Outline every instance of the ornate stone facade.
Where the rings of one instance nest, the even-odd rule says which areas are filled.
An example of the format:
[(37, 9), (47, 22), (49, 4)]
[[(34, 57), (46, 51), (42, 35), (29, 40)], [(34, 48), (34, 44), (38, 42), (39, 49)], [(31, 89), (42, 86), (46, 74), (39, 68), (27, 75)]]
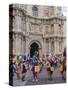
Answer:
[[(11, 49), (12, 46), (13, 48), (14, 49), (9, 52), (17, 55), (21, 54), (22, 55), (27, 52), (30, 54), (30, 49), (32, 44), (35, 43), (38, 45), (39, 49), (39, 53), (40, 55), (44, 53), (49, 54), (50, 52), (53, 53), (58, 54), (60, 50), (62, 52), (66, 45), (65, 42), (66, 37), (65, 36), (65, 26), (66, 18), (61, 14), (63, 13), (58, 14), (59, 11), (57, 7), (51, 6), (46, 6), (38, 5), (38, 7), (36, 4), (35, 6), (37, 6), (37, 10), (37, 11), (35, 11), (35, 13), (38, 12), (36, 13), (38, 14), (34, 14), (32, 7), (34, 6), (34, 5), (28, 5), (16, 4), (12, 4), (14, 5), (10, 5), (9, 10), (9, 25), (10, 23), (9, 27), (10, 31), (9, 29), (10, 42), (14, 41), (13, 42), (13, 44), (10, 43), (10, 49)], [(36, 10), (36, 8), (34, 9), (35, 10)], [(33, 15), (37, 15), (35, 16)]]

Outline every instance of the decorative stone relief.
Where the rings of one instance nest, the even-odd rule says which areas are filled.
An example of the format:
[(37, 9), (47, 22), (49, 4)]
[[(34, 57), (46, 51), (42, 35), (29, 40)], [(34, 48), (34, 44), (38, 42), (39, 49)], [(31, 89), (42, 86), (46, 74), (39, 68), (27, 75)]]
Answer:
[(31, 31), (35, 33), (40, 32), (39, 29), (40, 31), (40, 26), (36, 24), (32, 24), (31, 27)]
[(59, 29), (59, 34), (62, 34), (61, 24), (58, 25)]
[(50, 33), (53, 34), (54, 34), (54, 25), (52, 23), (51, 28), (51, 29)]

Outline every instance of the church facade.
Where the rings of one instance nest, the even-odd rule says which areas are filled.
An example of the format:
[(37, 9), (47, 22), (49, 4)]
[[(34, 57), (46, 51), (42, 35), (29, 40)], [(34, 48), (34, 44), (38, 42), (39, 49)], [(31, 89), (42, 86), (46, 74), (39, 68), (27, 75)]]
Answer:
[[(62, 7), (52, 6), (37, 5), (19, 4), (14, 4), (9, 6), (9, 43), (10, 41), (9, 45), (10, 51), (9, 49), (10, 53), (9, 51), (10, 55), (12, 53), (16, 55), (22, 55), (26, 53), (27, 51), (31, 57), (33, 56), (35, 51), (38, 51), (40, 56), (45, 53), (46, 54), (52, 53), (54, 54), (58, 54), (63, 51), (66, 46), (66, 29), (65, 27), (66, 23), (66, 19), (62, 12)], [(14, 43), (11, 43), (12, 42)]]

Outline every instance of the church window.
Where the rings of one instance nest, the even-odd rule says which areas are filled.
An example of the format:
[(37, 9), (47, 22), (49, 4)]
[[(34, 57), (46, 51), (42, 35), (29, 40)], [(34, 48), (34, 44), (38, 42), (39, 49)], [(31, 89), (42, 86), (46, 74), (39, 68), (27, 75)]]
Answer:
[(35, 4), (32, 8), (33, 16), (38, 16), (38, 8)]
[(51, 28), (51, 34), (54, 34), (54, 25), (52, 23)]

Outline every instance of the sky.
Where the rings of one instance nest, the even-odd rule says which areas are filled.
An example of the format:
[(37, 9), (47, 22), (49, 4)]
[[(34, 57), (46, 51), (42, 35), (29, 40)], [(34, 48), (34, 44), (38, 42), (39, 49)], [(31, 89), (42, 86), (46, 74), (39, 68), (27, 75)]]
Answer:
[(66, 7), (62, 7), (62, 11), (64, 16), (66, 16)]

